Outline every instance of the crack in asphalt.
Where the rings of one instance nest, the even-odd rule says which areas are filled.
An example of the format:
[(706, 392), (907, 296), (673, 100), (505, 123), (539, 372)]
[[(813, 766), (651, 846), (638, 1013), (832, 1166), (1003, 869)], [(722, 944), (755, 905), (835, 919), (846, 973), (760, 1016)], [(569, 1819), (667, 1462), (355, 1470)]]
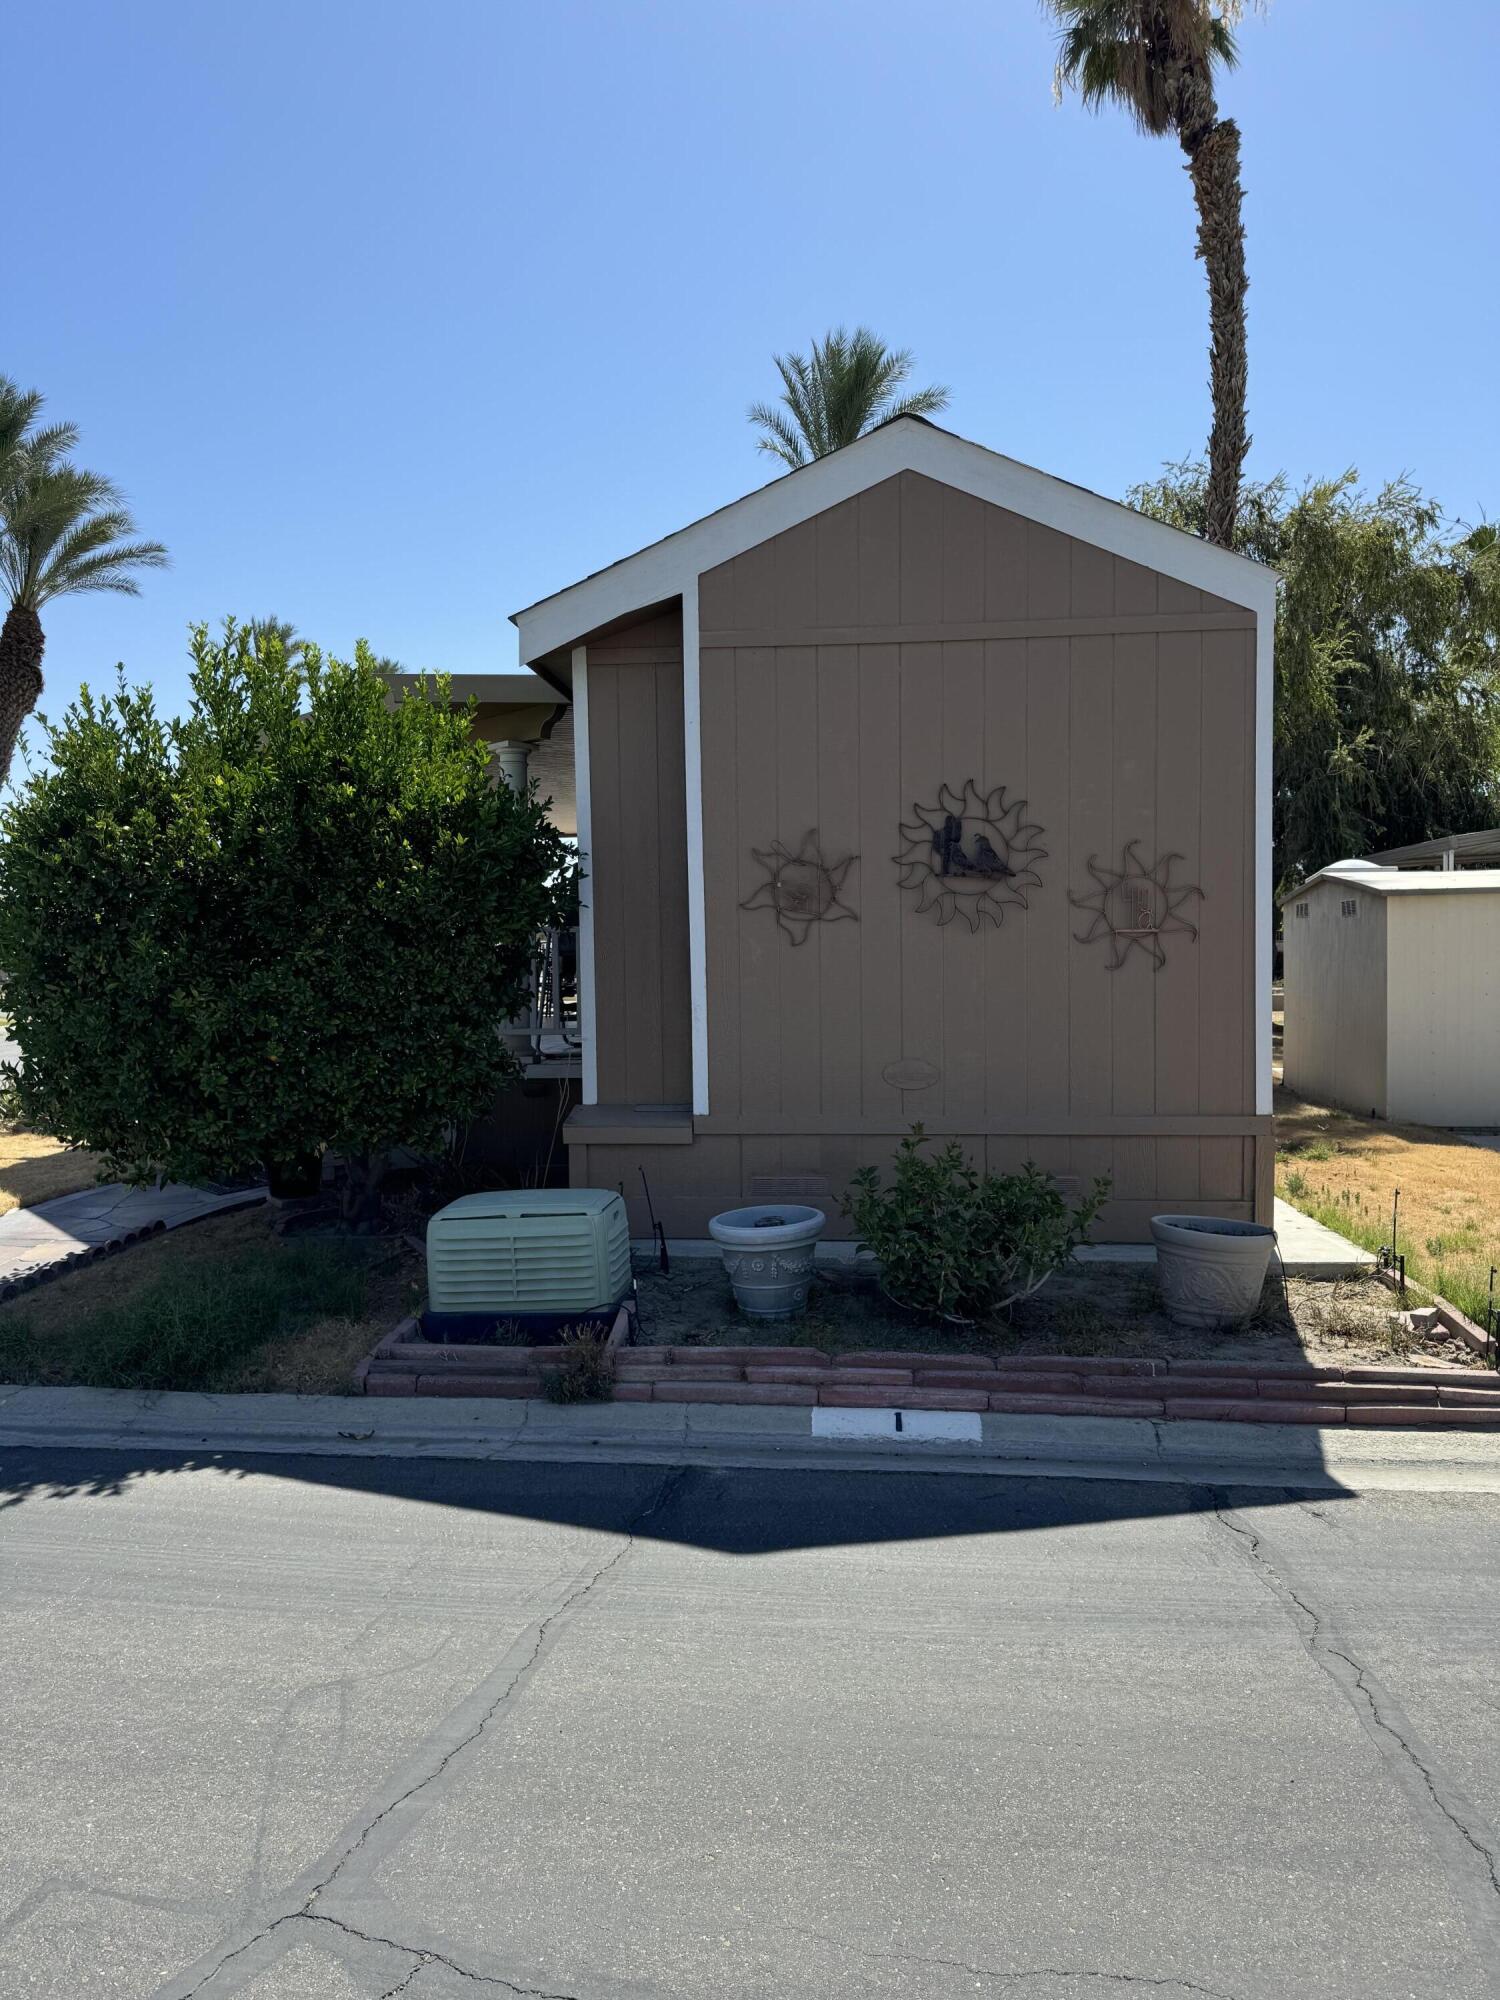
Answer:
[(418, 1961), (399, 1983), (381, 1999), (392, 2000), (428, 1965), (439, 1965), (467, 1981), (496, 1987), (527, 2000), (580, 2000), (578, 1996), (553, 1989), (527, 1986), (501, 1976), (479, 1973), (464, 1966), (450, 1956), (433, 1948), (409, 1945), (395, 1939), (363, 1931), (341, 1919), (322, 1913), (297, 1913), (292, 1920), (326, 1924), (355, 1939), (413, 1956)]
[(1233, 1519), (1229, 1495), (1221, 1489), (1209, 1489), (1214, 1519), (1243, 1545), (1258, 1577), (1285, 1608), (1289, 1606), (1308, 1655), (1361, 1713), (1387, 1759), (1415, 1777), (1434, 1809), (1481, 1863), (1490, 1892), (1500, 1898), (1500, 1858), (1466, 1815), (1465, 1805), (1441, 1782), (1397, 1718), (1394, 1703), (1360, 1661), (1329, 1635), (1329, 1619), (1287, 1581), (1265, 1552), (1262, 1537), (1247, 1524)]
[(862, 1946), (826, 1933), (795, 1926), (783, 1926), (790, 1934), (825, 1942), (841, 1950), (866, 1958), (958, 1971), (979, 1980), (1012, 1983), (1042, 1979), (1107, 1982), (1124, 1987), (1137, 1987), (1157, 1990), (1174, 1989), (1183, 1993), (1204, 1996), (1204, 2000), (1234, 2000), (1234, 1996), (1182, 1976), (1163, 1976), (1093, 1968), (1041, 1967), (1022, 1969), (1000, 1969), (981, 1966), (953, 1958)]
[(183, 2000), (193, 2000), (208, 1989), (225, 1968), (286, 1924), (302, 1921), (324, 1923), (353, 1937), (419, 1954), (464, 1978), (508, 1990), (528, 2000), (579, 2000), (577, 1996), (524, 1986), (500, 1977), (475, 1973), (440, 1953), (367, 1934), (312, 1905), (332, 1886), (384, 1821), (437, 1781), (452, 1764), (482, 1738), (491, 1721), (508, 1704), (535, 1669), (553, 1625), (586, 1599), (632, 1550), (646, 1521), (668, 1504), (691, 1468), (680, 1466), (670, 1470), (647, 1505), (625, 1526), (619, 1547), (590, 1574), (568, 1591), (560, 1603), (538, 1623), (533, 1643), (524, 1660), (470, 1728), (419, 1779), (369, 1818), (327, 1871), (314, 1882), (296, 1906), (273, 1917), (216, 1962), (183, 1996)]
[(664, 1504), (685, 1475), (688, 1468), (677, 1468), (662, 1483), (650, 1505), (627, 1526), (619, 1548), (586, 1579), (569, 1591), (558, 1606), (538, 1623), (534, 1642), (525, 1660), (471, 1728), (456, 1744), (452, 1745), (423, 1777), (374, 1815), (327, 1874), (311, 1890), (304, 1908), (331, 1886), (380, 1825), (394, 1812), (438, 1780), (450, 1765), (480, 1739), (491, 1721), (532, 1674), (553, 1625), (592, 1593), (602, 1580), (631, 1552), (642, 1524)]

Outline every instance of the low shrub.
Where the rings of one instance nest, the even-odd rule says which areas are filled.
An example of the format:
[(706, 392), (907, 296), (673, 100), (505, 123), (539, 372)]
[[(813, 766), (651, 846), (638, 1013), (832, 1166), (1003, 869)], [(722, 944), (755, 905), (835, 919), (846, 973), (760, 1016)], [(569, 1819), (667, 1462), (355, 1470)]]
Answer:
[(614, 1392), (613, 1364), (606, 1337), (588, 1326), (563, 1329), (560, 1362), (543, 1364), (545, 1393), (551, 1402), (563, 1404), (612, 1400)]
[(842, 1208), (880, 1265), (883, 1289), (896, 1305), (963, 1324), (991, 1319), (1040, 1288), (1080, 1243), (1107, 1196), (1110, 1182), (1102, 1178), (1071, 1208), (1053, 1181), (1031, 1162), (1012, 1175), (980, 1174), (955, 1139), (935, 1151), (919, 1123), (899, 1146), (889, 1186), (873, 1166), (855, 1173)]

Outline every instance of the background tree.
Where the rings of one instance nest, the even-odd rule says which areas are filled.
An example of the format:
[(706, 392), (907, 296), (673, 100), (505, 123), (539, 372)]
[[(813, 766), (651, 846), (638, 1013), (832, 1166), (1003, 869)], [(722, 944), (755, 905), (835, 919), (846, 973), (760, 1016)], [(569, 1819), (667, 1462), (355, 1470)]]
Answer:
[[(1403, 478), (1366, 497), (1352, 470), (1335, 479), (1311, 481), (1294, 494), (1284, 475), (1246, 487), (1234, 547), (1280, 570), (1275, 669), (1274, 863), (1278, 892), (1332, 861), (1500, 823), (1500, 542), (1493, 527), (1450, 529), (1436, 503)], [(1192, 533), (1204, 532), (1210, 476), (1206, 465), (1188, 462), (1167, 467), (1162, 479), (1131, 489), (1131, 505)]]
[(301, 658), (307, 648), (307, 643), (297, 632), (293, 622), (272, 615), (249, 619), (246, 627), (253, 647), (260, 654), (271, 642), (279, 645), (285, 658), (291, 662)]
[(79, 435), (71, 423), (36, 428), (42, 400), (37, 392), (21, 392), (8, 380), (0, 377), (0, 580), (9, 604), (0, 633), (0, 784), (7, 778), (20, 729), (40, 698), (45, 637), (40, 617), (43, 606), (60, 595), (103, 590), (138, 595), (137, 573), (143, 568), (163, 566), (168, 558), (161, 544), (135, 540), (136, 527), (119, 491), (109, 480), (70, 463)]
[(9, 1106), (26, 1125), (99, 1151), (122, 1178), (217, 1178), (333, 1148), (349, 1164), (348, 1213), (367, 1213), (392, 1148), (435, 1149), (445, 1126), (486, 1107), (514, 1067), (498, 1029), (523, 1004), (536, 934), (550, 920), (568, 852), (535, 799), (489, 781), (486, 750), (465, 711), (450, 712), (445, 682), (390, 703), (387, 682), (362, 644), (352, 664), (324, 658), (310, 645), (295, 664), (229, 623), (222, 640), (194, 631), (191, 713), (179, 723), (160, 720), (147, 690), (126, 688), (98, 702), (87, 691), (46, 736), (47, 762), (0, 814), (0, 957), (20, 1063), (7, 1069)]
[(1238, 126), (1218, 115), (1214, 72), (1237, 61), (1233, 27), (1243, 13), (1243, 0), (1044, 0), (1062, 24), (1057, 72), (1058, 87), (1073, 86), (1091, 108), (1111, 101), (1123, 107), (1143, 132), (1154, 137), (1174, 133), (1187, 157), (1198, 215), (1197, 254), (1205, 264), (1209, 296), (1212, 415), (1203, 532), (1212, 543), (1232, 546), (1243, 464), (1250, 442), (1247, 427), (1246, 275)]
[(773, 357), (784, 386), (779, 406), (760, 402), (751, 406), (747, 418), (762, 431), (758, 446), (795, 468), (845, 446), (877, 424), (900, 415), (929, 415), (947, 408), (950, 391), (938, 385), (899, 396), (914, 367), (910, 350), (890, 350), (868, 328), (858, 327), (851, 333), (839, 327), (812, 344), (810, 357), (794, 353)]

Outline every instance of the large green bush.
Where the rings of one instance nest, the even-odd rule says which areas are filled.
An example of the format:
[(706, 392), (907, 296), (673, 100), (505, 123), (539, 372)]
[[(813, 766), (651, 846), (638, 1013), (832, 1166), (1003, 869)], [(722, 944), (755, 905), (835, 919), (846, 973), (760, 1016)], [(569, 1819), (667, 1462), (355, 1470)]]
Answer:
[(537, 802), (490, 782), (485, 748), (442, 684), (397, 698), (363, 643), (352, 663), (261, 645), (230, 621), (221, 640), (194, 630), (191, 710), (181, 722), (161, 721), (148, 691), (125, 686), (101, 701), (84, 692), (58, 725), (45, 725), (46, 763), (0, 814), (0, 962), (21, 1062), (6, 1069), (7, 1110), (31, 1126), (95, 1149), (125, 1179), (224, 1177), (332, 1147), (350, 1163), (356, 1207), (366, 1201), (392, 1148), (436, 1146), (445, 1126), (486, 1106), (513, 1066), (497, 1028), (521, 1007), (536, 933), (549, 921), (568, 853)]
[(900, 1143), (888, 1186), (873, 1166), (856, 1172), (843, 1205), (860, 1239), (879, 1261), (883, 1288), (897, 1305), (964, 1324), (987, 1320), (1038, 1289), (1067, 1260), (1109, 1194), (1109, 1181), (1100, 1178), (1072, 1208), (1049, 1177), (1031, 1164), (1010, 1175), (980, 1174), (956, 1139), (934, 1152), (920, 1123)]

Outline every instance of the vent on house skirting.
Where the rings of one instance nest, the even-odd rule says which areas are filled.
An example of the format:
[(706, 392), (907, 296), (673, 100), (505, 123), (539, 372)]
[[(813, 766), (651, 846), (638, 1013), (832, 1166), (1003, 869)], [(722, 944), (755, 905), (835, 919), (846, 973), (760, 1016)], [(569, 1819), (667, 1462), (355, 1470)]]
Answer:
[(820, 1198), (830, 1196), (833, 1190), (827, 1177), (818, 1175), (750, 1176), (748, 1192), (752, 1198), (759, 1200), (782, 1200)]

